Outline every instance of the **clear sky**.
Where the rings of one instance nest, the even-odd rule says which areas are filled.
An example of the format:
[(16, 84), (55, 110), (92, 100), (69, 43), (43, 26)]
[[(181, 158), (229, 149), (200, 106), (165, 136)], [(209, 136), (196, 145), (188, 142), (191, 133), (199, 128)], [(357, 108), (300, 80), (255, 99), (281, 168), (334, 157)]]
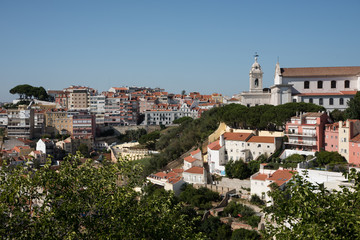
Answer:
[(253, 54), (258, 51), (260, 63), (264, 72), (264, 88), (273, 84), (274, 69), (278, 56), (281, 67), (352, 66), (359, 66), (360, 46), (360, 1), (324, 1), (300, 1), (186, 0), (99, 0), (95, 1), (89, 0), (1, 0), (0, 5), (0, 101), (9, 101), (16, 97), (8, 93), (10, 89), (19, 84), (27, 84), (52, 89), (60, 90), (71, 85), (80, 85), (92, 87), (100, 91), (107, 90), (113, 86), (137, 86), (160, 87), (174, 93), (197, 91), (206, 94), (216, 92), (229, 96), (249, 89), (248, 74), (254, 59)]

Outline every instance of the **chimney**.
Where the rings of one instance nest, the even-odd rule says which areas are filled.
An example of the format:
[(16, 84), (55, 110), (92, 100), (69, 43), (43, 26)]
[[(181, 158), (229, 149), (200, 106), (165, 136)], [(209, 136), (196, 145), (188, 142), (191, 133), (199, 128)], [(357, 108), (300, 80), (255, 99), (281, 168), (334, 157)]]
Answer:
[(222, 148), (224, 145), (224, 134), (221, 134), (220, 137), (219, 143)]

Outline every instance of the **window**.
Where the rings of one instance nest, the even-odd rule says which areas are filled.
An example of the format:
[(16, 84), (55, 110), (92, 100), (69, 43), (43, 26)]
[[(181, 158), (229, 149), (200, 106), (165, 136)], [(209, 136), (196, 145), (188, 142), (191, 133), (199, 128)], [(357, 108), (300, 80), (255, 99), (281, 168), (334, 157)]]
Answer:
[(313, 103), (313, 99), (311, 97), (309, 100), (309, 103)]
[(339, 99), (339, 104), (342, 105), (344, 105), (344, 99), (342, 98)]
[(329, 101), (329, 105), (333, 105), (333, 101), (334, 102), (332, 97), (331, 99), (330, 97)]
[(345, 80), (344, 84), (345, 86), (343, 87), (347, 88), (350, 88), (350, 81), (349, 80)]
[(323, 88), (323, 82), (322, 81), (318, 81), (317, 84), (318, 89), (319, 88)]
[(333, 80), (331, 82), (331, 88), (336, 88), (336, 82), (337, 81)]
[(304, 84), (304, 89), (309, 89), (309, 81), (305, 81)]
[(319, 105), (323, 105), (323, 98), (319, 98)]
[(298, 101), (295, 99), (293, 99), (293, 102), (296, 103)]

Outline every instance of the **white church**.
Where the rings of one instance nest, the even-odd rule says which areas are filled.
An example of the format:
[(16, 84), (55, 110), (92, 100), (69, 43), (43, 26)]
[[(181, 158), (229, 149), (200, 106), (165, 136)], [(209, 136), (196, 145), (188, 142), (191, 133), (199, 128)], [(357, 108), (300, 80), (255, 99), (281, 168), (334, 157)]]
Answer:
[(249, 107), (252, 106), (267, 104), (278, 105), (290, 102), (303, 102), (312, 103), (323, 106), (329, 111), (336, 109), (343, 110), (347, 108), (347, 101), (355, 96), (356, 92), (360, 89), (360, 66), (346, 67), (317, 67), (295, 68), (281, 68), (278, 61), (275, 68), (274, 85), (269, 88), (263, 88), (263, 73), (260, 65), (258, 62), (258, 55), (255, 55), (255, 61), (252, 66), (249, 75), (250, 87), (249, 91), (243, 92), (239, 95), (241, 104)]

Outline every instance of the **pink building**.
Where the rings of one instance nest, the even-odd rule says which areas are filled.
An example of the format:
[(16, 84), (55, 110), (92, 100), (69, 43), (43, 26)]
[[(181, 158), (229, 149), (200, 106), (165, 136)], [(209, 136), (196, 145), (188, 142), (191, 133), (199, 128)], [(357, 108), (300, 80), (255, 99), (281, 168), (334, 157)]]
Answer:
[(336, 123), (330, 124), (326, 124), (325, 127), (325, 151), (330, 151), (328, 152), (335, 151), (337, 152), (339, 148), (339, 138), (338, 140), (339, 134), (339, 124), (337, 121)]
[(286, 135), (288, 138), (288, 142), (285, 143), (287, 148), (308, 151), (319, 151), (324, 149), (324, 129), (327, 122), (328, 117), (326, 113), (318, 112), (311, 112), (309, 113), (301, 114), (297, 116), (292, 117), (290, 121), (286, 123)]
[(79, 112), (79, 114), (73, 115), (73, 136), (76, 137), (84, 137), (82, 136), (90, 137), (94, 138), (95, 136), (96, 123), (95, 122), (95, 116), (86, 112)]
[(344, 122), (342, 121), (332, 124), (327, 124), (325, 128), (325, 151), (336, 151), (340, 153), (348, 162), (354, 164), (358, 165), (356, 158), (358, 157), (358, 153), (357, 140), (357, 136), (360, 132), (360, 120), (355, 120), (349, 119)]
[(352, 164), (357, 165), (355, 166), (360, 166), (360, 134), (357, 134), (355, 137), (350, 140), (349, 153), (350, 151), (349, 158), (349, 163)]

